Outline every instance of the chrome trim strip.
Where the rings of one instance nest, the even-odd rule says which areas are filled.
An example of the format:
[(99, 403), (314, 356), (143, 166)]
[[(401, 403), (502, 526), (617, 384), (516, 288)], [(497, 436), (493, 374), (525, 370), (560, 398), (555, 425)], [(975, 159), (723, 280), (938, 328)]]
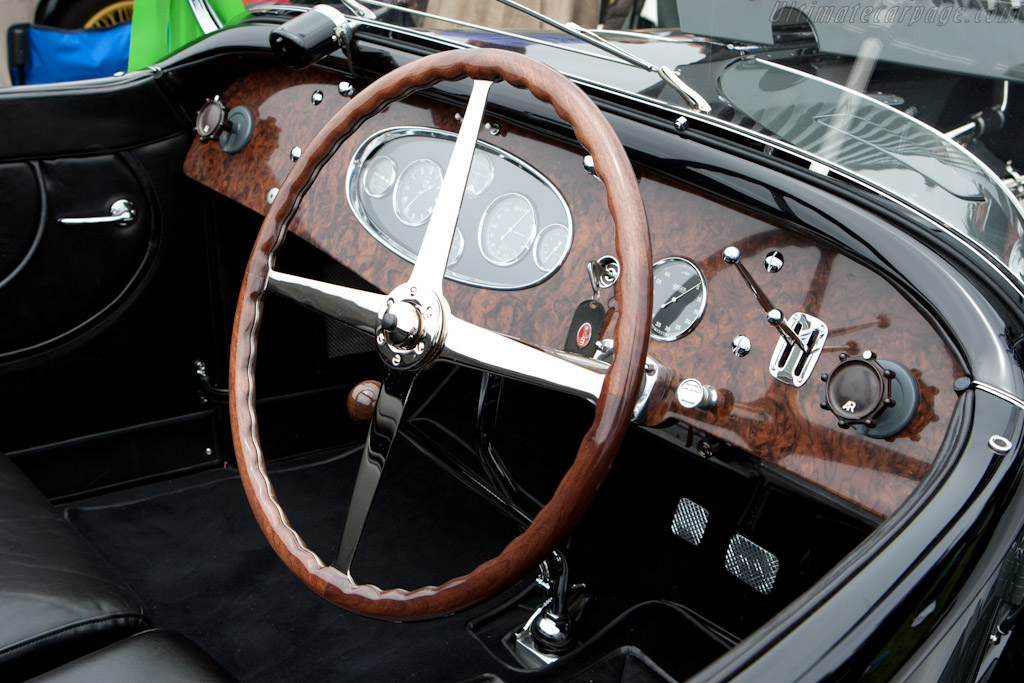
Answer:
[(200, 28), (204, 34), (210, 34), (224, 27), (216, 13), (211, 7), (208, 0), (188, 0), (188, 4)]
[(1019, 397), (1006, 391), (985, 383), (973, 379), (969, 387), (980, 390), (1005, 401), (1018, 408), (1019, 410), (1024, 411), (1024, 398)]

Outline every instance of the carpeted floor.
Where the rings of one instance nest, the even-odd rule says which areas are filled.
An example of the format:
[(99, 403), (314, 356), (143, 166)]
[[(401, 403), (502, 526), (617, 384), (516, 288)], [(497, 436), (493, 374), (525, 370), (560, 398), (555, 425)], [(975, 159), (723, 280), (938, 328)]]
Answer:
[[(353, 616), (323, 602), (302, 586), (280, 563), (255, 524), (235, 472), (226, 470), (207, 472), (67, 506), (65, 515), (145, 600), (155, 625), (186, 633), (242, 681), (328, 680), (387, 681), (409, 680), (460, 681), (497, 668), (491, 655), (467, 633), (466, 623), (485, 608), (447, 619), (417, 624), (391, 624)], [(353, 567), (356, 576), (381, 586), (415, 586), (438, 582), (465, 572), (500, 549), (512, 533), (503, 520), (473, 496), (458, 490), (420, 457), (393, 453)], [(272, 479), (287, 513), (311, 547), (329, 561), (334, 557), (358, 461), (358, 452), (273, 470)]]

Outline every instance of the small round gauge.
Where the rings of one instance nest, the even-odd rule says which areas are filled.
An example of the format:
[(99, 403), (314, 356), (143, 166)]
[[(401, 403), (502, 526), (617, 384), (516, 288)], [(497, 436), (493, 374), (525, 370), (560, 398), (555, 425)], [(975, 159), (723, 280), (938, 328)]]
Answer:
[(658, 261), (653, 268), (653, 313), (651, 327), (651, 338), (662, 341), (671, 341), (680, 338), (690, 332), (700, 319), (705, 309), (707, 300), (706, 281), (698, 267), (689, 260), (678, 257), (671, 257)]
[(421, 225), (429, 219), (442, 184), (443, 173), (437, 162), (424, 158), (412, 162), (402, 170), (398, 178), (394, 194), (394, 210), (397, 217), (405, 224), (413, 227)]
[(474, 155), (469, 174), (465, 194), (469, 197), (478, 197), (490, 187), (494, 177), (494, 169), (492, 161), (486, 153), (477, 151)]
[(538, 235), (533, 252), (535, 264), (543, 271), (550, 272), (560, 264), (567, 253), (570, 242), (570, 230), (563, 224), (551, 224), (543, 229)]
[(491, 263), (498, 266), (509, 266), (518, 262), (529, 250), (536, 234), (536, 215), (532, 203), (524, 196), (518, 193), (509, 193), (497, 198), (488, 206), (481, 220), (479, 230), (479, 246), (482, 254)]
[(453, 237), (452, 245), (449, 254), (447, 264), (448, 268), (458, 262), (464, 252), (465, 241), (462, 233), (457, 227), (453, 236)]
[(367, 162), (362, 171), (362, 186), (365, 193), (371, 197), (376, 198), (382, 197), (390, 190), (396, 179), (396, 166), (393, 160), (384, 154), (375, 157)]

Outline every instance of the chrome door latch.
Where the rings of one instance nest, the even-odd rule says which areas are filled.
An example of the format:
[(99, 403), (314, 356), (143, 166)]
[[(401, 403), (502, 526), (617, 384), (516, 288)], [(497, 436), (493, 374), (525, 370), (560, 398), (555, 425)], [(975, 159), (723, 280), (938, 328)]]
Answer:
[(73, 217), (57, 218), (57, 222), (62, 224), (69, 225), (102, 224), (115, 223), (120, 226), (125, 227), (129, 226), (134, 223), (137, 217), (137, 212), (133, 203), (126, 199), (117, 199), (110, 207), (108, 215), (92, 217)]

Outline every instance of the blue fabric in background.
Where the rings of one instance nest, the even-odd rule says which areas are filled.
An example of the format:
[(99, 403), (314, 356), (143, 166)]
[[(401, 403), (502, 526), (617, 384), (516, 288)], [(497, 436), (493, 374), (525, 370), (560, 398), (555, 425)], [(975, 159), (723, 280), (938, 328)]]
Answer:
[(48, 83), (111, 76), (117, 71), (127, 71), (131, 26), (129, 22), (107, 28), (74, 30), (64, 30), (41, 26), (29, 26), (29, 52), (23, 75), (25, 84)]

